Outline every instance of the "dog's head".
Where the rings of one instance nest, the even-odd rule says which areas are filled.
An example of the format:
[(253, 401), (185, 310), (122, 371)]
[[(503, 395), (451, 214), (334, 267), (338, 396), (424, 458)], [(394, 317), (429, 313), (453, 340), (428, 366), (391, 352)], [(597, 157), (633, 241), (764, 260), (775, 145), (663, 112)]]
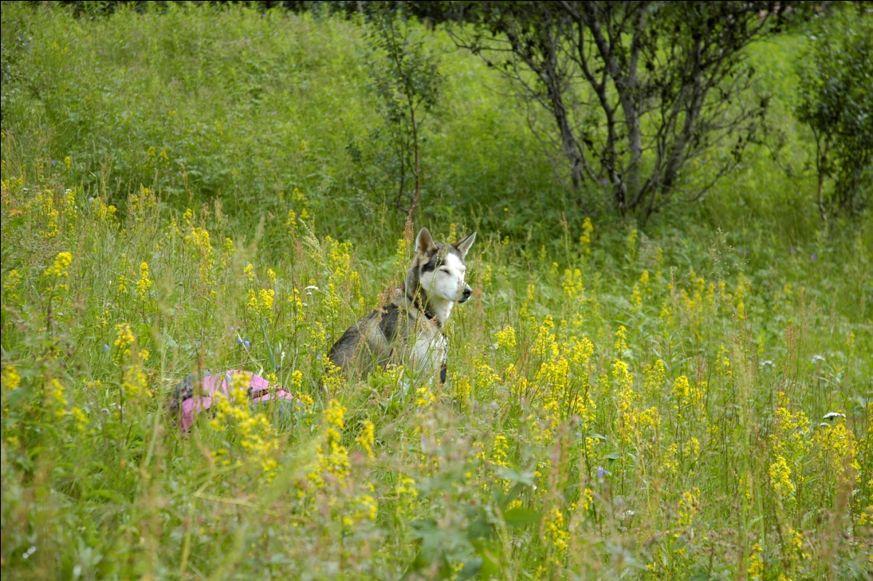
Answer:
[(421, 289), (429, 300), (434, 299), (462, 303), (469, 299), (472, 293), (470, 286), (465, 283), (466, 269), (465, 258), (476, 237), (475, 232), (453, 244), (448, 244), (434, 241), (430, 233), (426, 228), (422, 228), (416, 237), (414, 259), (407, 276), (407, 289)]

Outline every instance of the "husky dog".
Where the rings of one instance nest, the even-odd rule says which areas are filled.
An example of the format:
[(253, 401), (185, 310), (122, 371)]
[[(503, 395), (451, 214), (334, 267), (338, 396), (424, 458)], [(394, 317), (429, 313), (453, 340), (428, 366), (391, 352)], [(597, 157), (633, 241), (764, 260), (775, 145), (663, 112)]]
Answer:
[(375, 366), (391, 363), (408, 365), (423, 377), (439, 375), (440, 381), (444, 383), (446, 379), (447, 340), (442, 330), (455, 304), (465, 302), (472, 295), (472, 289), (465, 283), (466, 267), (465, 258), (477, 235), (471, 234), (454, 244), (435, 242), (427, 229), (422, 227), (416, 238), (414, 256), (402, 288), (394, 290), (389, 302), (351, 326), (332, 347), (329, 354), (331, 361), (349, 374), (365, 375)]

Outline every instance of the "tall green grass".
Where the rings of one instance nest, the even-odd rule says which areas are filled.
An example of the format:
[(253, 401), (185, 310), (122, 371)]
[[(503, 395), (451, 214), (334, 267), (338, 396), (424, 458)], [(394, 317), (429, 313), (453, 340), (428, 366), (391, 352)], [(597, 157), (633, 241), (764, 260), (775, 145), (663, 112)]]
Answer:
[[(428, 130), (429, 188), (424, 221), (442, 241), (480, 230), (468, 260), (474, 298), (456, 309), (449, 324), (449, 381), (443, 386), (418, 380), (401, 369), (381, 370), (362, 382), (346, 382), (325, 364), (329, 344), (402, 277), (409, 254), (390, 203), (394, 190), (379, 171), (378, 121), (368, 105), (359, 28), (354, 22), (234, 9), (173, 9), (164, 15), (119, 12), (106, 19), (76, 20), (57, 8), (3, 5), (2, 321), (2, 570), (4, 577), (469, 577), (655, 577), (864, 578), (870, 573), (873, 334), (870, 221), (834, 233), (821, 230), (803, 207), (784, 210), (790, 187), (807, 187), (801, 172), (788, 178), (762, 144), (745, 169), (698, 208), (660, 219), (645, 231), (597, 217), (588, 224), (552, 202), (564, 190), (501, 80), (436, 36), (447, 86), (442, 110)], [(189, 373), (232, 368), (261, 373), (297, 394), (295, 406), (253, 408), (231, 399), (183, 436), (166, 409), (173, 387)], [(804, 134), (785, 122), (783, 155), (800, 165)], [(780, 63), (797, 40), (787, 39), (754, 55), (763, 62)], [(772, 71), (760, 81), (784, 101), (793, 81)]]

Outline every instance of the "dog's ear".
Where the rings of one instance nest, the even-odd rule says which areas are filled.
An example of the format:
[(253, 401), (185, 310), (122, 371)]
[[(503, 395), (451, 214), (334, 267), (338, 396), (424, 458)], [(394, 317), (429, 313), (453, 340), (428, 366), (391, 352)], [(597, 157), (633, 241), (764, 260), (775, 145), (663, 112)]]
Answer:
[(464, 258), (474, 242), (476, 237), (476, 232), (473, 233), (453, 245), (461, 254)]
[(430, 255), (437, 249), (436, 245), (430, 233), (426, 228), (422, 228), (416, 237), (415, 246), (416, 253), (423, 255)]

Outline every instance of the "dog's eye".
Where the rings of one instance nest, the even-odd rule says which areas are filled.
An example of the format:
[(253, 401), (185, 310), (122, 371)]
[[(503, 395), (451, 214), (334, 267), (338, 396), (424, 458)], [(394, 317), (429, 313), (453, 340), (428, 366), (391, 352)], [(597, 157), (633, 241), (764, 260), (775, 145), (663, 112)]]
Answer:
[(447, 268), (444, 267), (439, 270), (442, 272), (448, 274), (450, 274), (450, 270)]

